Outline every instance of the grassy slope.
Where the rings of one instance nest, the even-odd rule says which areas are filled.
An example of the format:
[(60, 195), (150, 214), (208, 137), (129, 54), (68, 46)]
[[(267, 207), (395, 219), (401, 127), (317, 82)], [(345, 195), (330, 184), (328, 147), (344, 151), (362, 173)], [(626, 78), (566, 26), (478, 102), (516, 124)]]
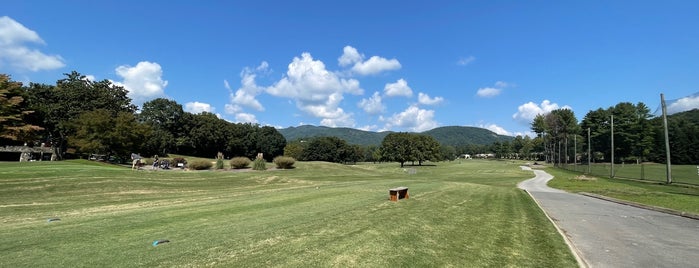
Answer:
[(644, 204), (672, 209), (691, 213), (699, 215), (699, 187), (695, 187), (679, 185), (667, 185), (660, 183), (644, 182), (621, 179), (595, 178), (592, 180), (585, 180), (575, 179), (581, 174), (578, 173), (557, 169), (550, 168), (545, 170), (555, 176), (555, 179), (549, 182), (549, 186), (572, 192), (588, 192)]
[[(0, 238), (0, 267), (111, 266), (275, 266), (288, 267), (311, 266), (342, 266), (383, 267), (390, 265), (417, 267), (424, 266), (570, 267), (577, 266), (561, 237), (525, 193), (515, 188), (517, 182), (533, 175), (520, 170), (512, 163), (489, 161), (465, 161), (461, 163), (442, 163), (429, 167), (416, 167), (418, 173), (409, 175), (396, 164), (346, 166), (326, 163), (300, 162), (294, 170), (255, 172), (208, 171), (198, 172), (172, 171), (138, 171), (87, 162), (0, 163)], [(410, 186), (410, 199), (397, 202), (388, 201), (387, 189), (396, 186)], [(172, 242), (155, 247), (150, 244), (156, 239), (168, 239)], [(61, 221), (47, 223), (48, 217), (60, 217)]]

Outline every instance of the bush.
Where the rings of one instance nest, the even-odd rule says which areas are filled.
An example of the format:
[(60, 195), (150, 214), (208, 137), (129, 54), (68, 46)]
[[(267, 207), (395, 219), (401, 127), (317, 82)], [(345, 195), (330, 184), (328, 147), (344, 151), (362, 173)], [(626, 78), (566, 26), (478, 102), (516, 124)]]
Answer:
[(239, 169), (248, 168), (251, 162), (251, 161), (249, 158), (245, 157), (235, 157), (230, 160), (230, 166), (235, 169)]
[(253, 169), (256, 170), (266, 170), (266, 163), (264, 159), (262, 158), (258, 158), (254, 160), (253, 165)]
[(195, 170), (204, 170), (209, 169), (213, 166), (212, 162), (211, 162), (207, 160), (196, 160), (198, 161), (193, 161), (193, 162), (189, 164), (189, 168)]
[(273, 159), (273, 161), (275, 164), (277, 168), (284, 169), (292, 169), (294, 164), (295, 164), (295, 159), (292, 157), (282, 156), (278, 156)]
[(187, 164), (187, 162), (185, 158), (180, 157), (176, 157), (172, 159), (171, 165), (174, 167), (179, 167), (178, 164), (181, 163), (182, 163), (182, 168), (184, 168)]

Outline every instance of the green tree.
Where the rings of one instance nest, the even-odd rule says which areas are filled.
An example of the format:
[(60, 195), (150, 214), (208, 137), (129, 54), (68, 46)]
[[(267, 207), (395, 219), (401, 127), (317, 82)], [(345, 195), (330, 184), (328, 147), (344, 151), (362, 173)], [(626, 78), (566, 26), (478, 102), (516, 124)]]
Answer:
[(412, 142), (410, 143), (412, 146), (411, 154), (414, 161), (418, 161), (418, 165), (422, 165), (424, 161), (432, 160), (436, 160), (440, 159), (440, 144), (432, 137), (427, 135), (413, 134), (411, 136)]
[(68, 136), (74, 134), (71, 123), (83, 113), (99, 109), (107, 110), (114, 118), (119, 112), (133, 113), (137, 110), (127, 95), (127, 90), (123, 87), (112, 84), (109, 80), (94, 82), (89, 80), (83, 75), (77, 72), (65, 73), (66, 78), (58, 80), (55, 87), (31, 83), (27, 91), (30, 96), (31, 109), (37, 111), (39, 118), (43, 119), (42, 126), (46, 129), (46, 133), (54, 147), (54, 154), (61, 159), (66, 148)]
[(388, 161), (394, 161), (399, 162), (401, 167), (403, 167), (405, 162), (415, 160), (412, 154), (414, 146), (413, 144), (412, 134), (403, 132), (397, 133), (391, 133), (386, 136), (383, 140), (381, 146), (381, 159)]
[(111, 112), (104, 109), (95, 110), (83, 113), (71, 122), (74, 134), (70, 136), (68, 141), (69, 145), (76, 148), (79, 153), (93, 153), (122, 156), (124, 157), (130, 153), (139, 151), (141, 142), (151, 129), (147, 125), (142, 124), (137, 121), (133, 113), (123, 112), (119, 112), (116, 116), (112, 116)]

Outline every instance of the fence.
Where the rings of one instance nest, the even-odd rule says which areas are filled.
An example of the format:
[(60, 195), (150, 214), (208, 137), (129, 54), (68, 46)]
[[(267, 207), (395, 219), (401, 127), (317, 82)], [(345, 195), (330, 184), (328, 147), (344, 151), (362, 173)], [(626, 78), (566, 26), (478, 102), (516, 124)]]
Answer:
[[(666, 169), (666, 165), (654, 163), (645, 163), (641, 164), (614, 164), (614, 178), (627, 179), (632, 179), (663, 182), (667, 182)], [(699, 185), (699, 165), (672, 165), (672, 182), (694, 185)], [(574, 164), (561, 165), (562, 168), (569, 170), (592, 175), (599, 177), (606, 177), (608, 178), (612, 176), (611, 171), (612, 167), (610, 163), (592, 163), (591, 165), (583, 164), (572, 165)]]

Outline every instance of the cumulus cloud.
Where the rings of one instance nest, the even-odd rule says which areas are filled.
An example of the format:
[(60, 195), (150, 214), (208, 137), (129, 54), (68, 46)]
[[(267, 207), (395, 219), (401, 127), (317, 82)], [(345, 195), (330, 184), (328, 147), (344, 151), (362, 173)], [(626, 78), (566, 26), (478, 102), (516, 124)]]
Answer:
[(385, 122), (385, 128), (390, 129), (397, 127), (404, 128), (410, 131), (419, 132), (427, 131), (436, 127), (439, 125), (434, 119), (434, 111), (430, 110), (420, 109), (417, 105), (412, 105), (402, 112), (397, 114), (395, 114), (388, 118), (380, 118), (381, 121)]
[(355, 64), (360, 62), (363, 60), (364, 56), (357, 51), (357, 49), (350, 46), (345, 46), (343, 50), (343, 54), (338, 60), (339, 65), (343, 67)]
[(58, 69), (65, 66), (64, 60), (58, 55), (48, 55), (28, 45), (34, 44), (45, 45), (45, 43), (35, 31), (31, 30), (9, 17), (4, 16), (0, 18), (0, 67), (7, 65), (18, 70), (25, 70), (34, 71)]
[[(261, 103), (255, 97), (264, 92), (265, 88), (257, 85), (255, 80), (257, 75), (252, 69), (246, 68), (240, 73), (241, 79), (241, 87), (234, 93), (230, 94), (231, 103), (237, 105), (248, 107), (254, 109), (258, 111), (264, 111), (265, 109)], [(266, 70), (267, 66), (267, 62), (261, 62), (263, 63), (254, 70), (260, 72)]]
[(496, 96), (500, 94), (502, 90), (497, 88), (487, 87), (486, 88), (482, 88), (478, 89), (477, 94), (480, 97), (492, 97)]
[(237, 113), (235, 116), (235, 118), (236, 122), (243, 123), (258, 123), (258, 122), (255, 115), (254, 114), (244, 113)]
[(668, 114), (672, 114), (690, 110), (695, 109), (699, 109), (699, 94), (695, 94), (694, 96), (690, 96), (683, 98), (677, 100), (668, 105), (667, 106), (667, 112)]
[(324, 63), (319, 60), (314, 60), (310, 53), (304, 53), (299, 57), (295, 57), (288, 66), (288, 71), (284, 77), (266, 89), (267, 93), (273, 96), (288, 98), (294, 100), (298, 108), (310, 115), (321, 119), (321, 124), (327, 126), (354, 126), (354, 122), (350, 113), (346, 113), (339, 105), (345, 93), (359, 95), (363, 94), (363, 89), (359, 85), (359, 81), (352, 79), (344, 79), (339, 77), (334, 73), (327, 70)]
[(412, 90), (404, 79), (399, 79), (397, 82), (393, 83), (387, 83), (385, 86), (384, 90), (384, 94), (389, 97), (398, 97), (396, 96), (411, 97), (412, 95)]
[(537, 104), (533, 102), (529, 102), (521, 105), (518, 107), (518, 111), (512, 117), (517, 121), (521, 123), (530, 124), (535, 117), (540, 114), (544, 115), (554, 110), (559, 109), (572, 109), (570, 106), (566, 105), (560, 108), (559, 105), (548, 100), (544, 100), (541, 104)]
[(358, 104), (358, 106), (364, 110), (367, 114), (374, 115), (378, 114), (383, 113), (386, 109), (385, 105), (382, 102), (382, 98), (379, 92), (374, 92), (374, 93), (370, 98), (366, 99), (366, 98), (361, 100)]
[(502, 93), (503, 89), (516, 86), (514, 84), (503, 81), (498, 81), (494, 83), (494, 87), (489, 87), (481, 88), (477, 90), (477, 96), (482, 97), (488, 98), (490, 97), (494, 97)]
[(349, 46), (344, 46), (343, 53), (338, 59), (338, 64), (342, 67), (351, 66), (351, 72), (361, 75), (372, 75), (387, 71), (399, 69), (402, 67), (400, 63), (397, 59), (388, 59), (374, 55), (365, 61), (365, 56), (358, 52), (356, 48)]
[(473, 56), (469, 56), (465, 58), (461, 58), (457, 61), (457, 65), (465, 66), (475, 61), (477, 59)]
[(111, 81), (116, 85), (122, 86), (128, 90), (128, 95), (133, 101), (133, 103), (139, 106), (143, 103), (150, 100), (161, 97), (165, 97), (164, 90), (168, 83), (161, 78), (163, 73), (160, 64), (153, 62), (143, 61), (132, 67), (127, 65), (123, 65), (116, 68), (116, 74), (123, 79), (120, 81)]
[(352, 71), (361, 75), (368, 75), (377, 74), (386, 71), (401, 69), (401, 65), (397, 59), (388, 59), (376, 56), (372, 56), (369, 60), (362, 62), (358, 62), (352, 67)]
[(506, 130), (502, 127), (495, 124), (487, 124), (483, 125), (480, 125), (479, 127), (490, 130), (491, 131), (499, 135), (503, 135), (512, 136), (512, 133)]
[(214, 107), (207, 103), (198, 102), (194, 101), (196, 102), (189, 102), (184, 105), (184, 110), (193, 114), (198, 114), (203, 112), (207, 112), (212, 113), (215, 111)]
[(444, 99), (442, 97), (438, 97), (432, 98), (427, 94), (420, 92), (418, 95), (418, 101), (420, 104), (427, 105), (435, 105), (440, 103), (443, 102)]

